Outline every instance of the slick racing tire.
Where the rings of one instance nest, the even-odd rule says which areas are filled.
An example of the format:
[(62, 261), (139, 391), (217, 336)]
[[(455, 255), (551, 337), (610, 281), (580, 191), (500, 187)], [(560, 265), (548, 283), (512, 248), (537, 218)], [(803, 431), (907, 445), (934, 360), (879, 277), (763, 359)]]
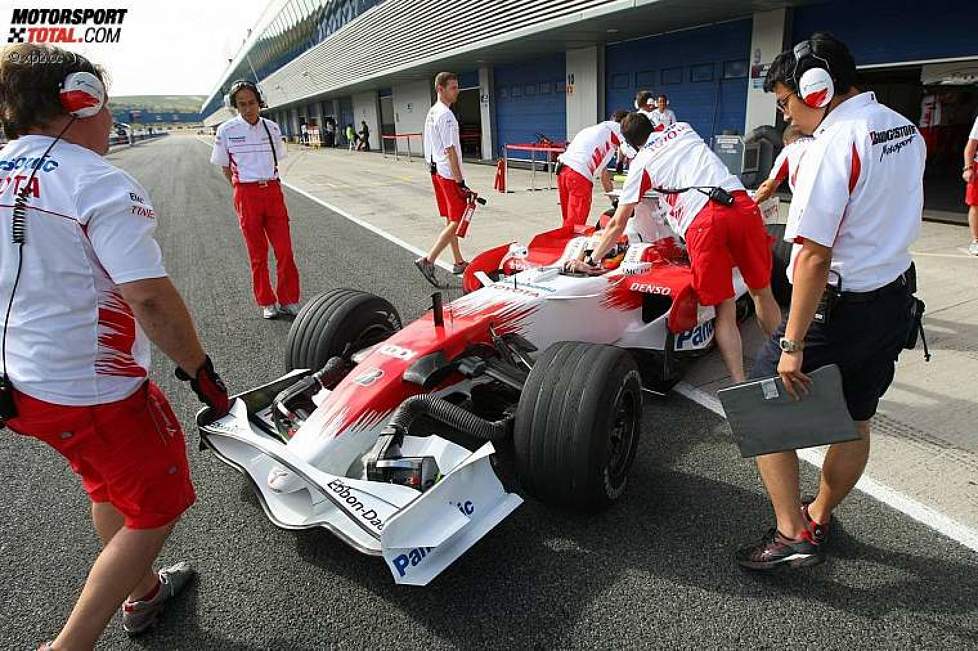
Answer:
[(612, 346), (573, 342), (560, 342), (551, 346), (539, 356), (528, 376), (516, 410), (514, 425), (514, 452), (517, 475), (525, 492), (548, 504), (584, 511), (594, 511), (607, 507), (623, 494), (639, 442), (642, 406), (640, 374), (633, 358), (626, 350)]
[(347, 355), (384, 340), (402, 327), (400, 316), (392, 304), (384, 299), (369, 293), (351, 289), (335, 289), (321, 294), (306, 303), (293, 322), (287, 337), (285, 363), (287, 373), (296, 369), (321, 369), (331, 357)]
[(787, 279), (786, 272), (789, 264), (792, 246), (789, 242), (784, 242), (785, 224), (769, 224), (767, 228), (768, 232), (775, 240), (773, 244), (771, 290), (778, 304), (782, 307), (790, 307), (792, 288)]

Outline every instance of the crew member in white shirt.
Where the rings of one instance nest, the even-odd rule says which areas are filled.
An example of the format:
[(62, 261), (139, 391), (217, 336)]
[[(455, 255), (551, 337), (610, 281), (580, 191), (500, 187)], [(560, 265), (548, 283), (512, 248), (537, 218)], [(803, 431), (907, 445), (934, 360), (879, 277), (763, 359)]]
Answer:
[[(782, 316), (771, 291), (772, 255), (770, 243), (759, 209), (739, 181), (687, 123), (679, 122), (662, 132), (653, 134), (651, 122), (634, 112), (623, 120), (622, 133), (627, 143), (639, 150), (633, 161), (614, 216), (607, 225), (603, 239), (592, 254), (590, 264), (582, 263), (580, 271), (593, 272), (595, 265), (617, 240), (633, 215), (635, 206), (648, 190), (685, 190), (664, 194), (668, 207), (666, 217), (672, 229), (686, 241), (693, 277), (693, 285), (701, 305), (714, 306), (716, 311), (715, 334), (719, 350), (732, 379), (737, 382), (745, 380), (741, 337), (737, 323), (733, 271), (734, 265), (739, 269), (754, 302), (759, 323), (765, 334), (772, 332)], [(707, 196), (711, 188), (719, 189), (730, 198), (729, 206)]]
[(649, 117), (652, 122), (655, 131), (662, 131), (677, 123), (677, 119), (675, 114), (672, 110), (668, 108), (668, 97), (664, 94), (660, 94), (656, 100), (656, 108), (651, 112)]
[(978, 116), (975, 121), (964, 149), (964, 163), (963, 178), (966, 184), (965, 202), (969, 207), (968, 218), (971, 236), (972, 240), (968, 248), (968, 253), (973, 256), (978, 256), (978, 171), (976, 167), (978, 163)]
[(594, 179), (597, 175), (605, 192), (611, 192), (614, 188), (611, 172), (607, 168), (608, 162), (618, 151), (620, 157), (623, 143), (625, 150), (633, 152), (623, 139), (621, 133), (621, 122), (629, 112), (616, 110), (611, 119), (581, 130), (568, 145), (566, 151), (558, 156), (557, 174), (559, 197), (564, 230), (573, 231), (575, 225), (585, 225), (590, 215), (594, 186)]
[[(217, 132), (210, 161), (220, 167), (233, 189), (233, 202), (249, 256), (254, 296), (264, 318), (272, 319), (281, 314), (294, 316), (299, 312), (300, 286), (299, 273), (294, 260), (288, 213), (279, 179), (278, 162), (287, 155), (279, 126), (273, 121), (260, 116), (263, 101), (255, 84), (245, 80), (232, 82), (228, 97), (229, 105), (238, 112), (238, 116), (221, 124)], [(276, 286), (273, 291), (269, 278), (268, 259), (269, 241), (276, 257)]]
[[(153, 625), (163, 608), (194, 575), (193, 567), (182, 562), (155, 573), (151, 566), (179, 518), (195, 502), (183, 432), (164, 394), (150, 379), (150, 341), (178, 365), (178, 377), (187, 380), (216, 417), (229, 410), (228, 394), (201, 346), (185, 304), (167, 276), (160, 249), (153, 237), (158, 217), (147, 193), (134, 178), (105, 160), (112, 123), (101, 69), (78, 54), (47, 46), (20, 43), (0, 51), (0, 112), (10, 141), (0, 152), (0, 302), (4, 307), (0, 427), (42, 441), (66, 458), (91, 500), (91, 518), (103, 547), (59, 636), (41, 649), (92, 649), (111, 618), (121, 607), (123, 628), (136, 635)], [(87, 551), (73, 536), (52, 547), (52, 531), (37, 530), (34, 549), (6, 550), (6, 555)], [(67, 503), (75, 513), (73, 497), (58, 494), (52, 503)], [(38, 486), (53, 487), (38, 474)]]
[(761, 204), (775, 193), (786, 179), (793, 193), (798, 172), (806, 147), (814, 140), (809, 136), (804, 136), (796, 125), (789, 124), (785, 129), (782, 135), (783, 146), (771, 169), (768, 179), (761, 183), (754, 197), (757, 203)]
[[(900, 114), (880, 104), (872, 93), (855, 89), (856, 65), (845, 43), (821, 32), (774, 59), (765, 82), (765, 90), (774, 93), (785, 118), (815, 139), (808, 147), (797, 180), (784, 240), (794, 243), (790, 271), (793, 290), (789, 315), (759, 352), (751, 376), (757, 378), (779, 375), (790, 395), (803, 399), (810, 380), (806, 373), (826, 364), (839, 365), (846, 403), (861, 439), (829, 446), (823, 463), (818, 492), (814, 500), (803, 504), (800, 498), (798, 461), (795, 451), (758, 456), (757, 465), (774, 508), (777, 526), (757, 543), (738, 549), (737, 560), (743, 567), (758, 570), (809, 565), (822, 561), (832, 513), (859, 480), (867, 461), (870, 447), (870, 421), (894, 374), (894, 362), (918, 324), (914, 274), (909, 248), (918, 236), (922, 217), (925, 146), (916, 126)], [(822, 296), (833, 296), (827, 285), (842, 293), (827, 306)]]
[(468, 263), (463, 258), (458, 241), (457, 230), (470, 198), (474, 194), (465, 183), (462, 167), (458, 121), (450, 107), (457, 99), (459, 91), (457, 74), (450, 72), (440, 72), (435, 79), (436, 101), (430, 109), (426, 118), (424, 130), (424, 155), (428, 163), (439, 215), (446, 220), (446, 224), (428, 253), (414, 261), (415, 265), (426, 279), (433, 284), (438, 285), (434, 270), (436, 260), (444, 249), (450, 245), (454, 260), (453, 273), (458, 275), (463, 273)]

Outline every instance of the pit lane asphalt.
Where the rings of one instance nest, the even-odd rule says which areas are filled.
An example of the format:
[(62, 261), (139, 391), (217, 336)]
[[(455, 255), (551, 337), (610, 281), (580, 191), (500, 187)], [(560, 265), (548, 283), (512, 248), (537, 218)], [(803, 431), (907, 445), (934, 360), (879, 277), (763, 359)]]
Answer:
[[(169, 396), (187, 432), (198, 499), (164, 549), (163, 560), (192, 559), (201, 571), (199, 580), (168, 610), (156, 632), (129, 642), (114, 619), (100, 649), (257, 649), (506, 647), (675, 648), (803, 646), (829, 648), (978, 648), (978, 555), (862, 494), (854, 494), (837, 515), (829, 560), (817, 568), (772, 576), (747, 575), (732, 564), (733, 547), (762, 533), (772, 520), (755, 469), (737, 455), (722, 419), (678, 395), (646, 401), (641, 448), (623, 502), (604, 514), (588, 517), (563, 513), (529, 501), (426, 588), (397, 587), (382, 560), (357, 553), (325, 531), (284, 532), (270, 524), (240, 474), (197, 449), (192, 418), (198, 406), (189, 388), (172, 379), (170, 362), (156, 353), (153, 376)], [(263, 322), (252, 300), (246, 258), (224, 178), (207, 161), (207, 150), (193, 138), (173, 136), (113, 153), (109, 158), (142, 181), (159, 213), (158, 237), (171, 275), (191, 307), (204, 343), (232, 390), (249, 388), (281, 373), (287, 321)], [(53, 635), (66, 617), (98, 549), (83, 491), (63, 460), (40, 444), (4, 432), (0, 439), (3, 480), (0, 597), (0, 649), (26, 649)], [(370, 290), (390, 298), (407, 320), (418, 316), (431, 291), (414, 270), (409, 253), (295, 193), (286, 190), (305, 298), (340, 285)], [(815, 472), (802, 465), (804, 485), (815, 487)]]

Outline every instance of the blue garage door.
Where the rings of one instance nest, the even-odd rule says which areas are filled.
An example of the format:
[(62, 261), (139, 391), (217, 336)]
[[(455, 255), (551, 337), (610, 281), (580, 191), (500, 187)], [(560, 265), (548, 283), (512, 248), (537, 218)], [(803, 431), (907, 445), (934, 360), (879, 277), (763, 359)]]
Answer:
[(819, 31), (829, 31), (848, 45), (858, 65), (882, 64), (957, 57), (978, 56), (975, 30), (978, 25), (978, 12), (974, 3), (951, 0), (910, 1), (888, 0), (867, 0), (838, 2), (795, 8), (793, 24), (793, 44), (800, 41)]
[(530, 63), (495, 67), (494, 74), (495, 114), (497, 153), (502, 157), (504, 143), (523, 143), (536, 141), (538, 132), (553, 140), (560, 141), (566, 140), (566, 110), (565, 87), (566, 64), (564, 53), (535, 60)]
[(606, 115), (620, 109), (634, 110), (633, 101), (638, 90), (645, 89), (666, 94), (678, 119), (690, 123), (705, 140), (725, 129), (743, 133), (746, 109), (748, 61), (751, 37), (751, 20), (747, 19), (703, 28), (662, 35), (608, 46), (606, 50)]

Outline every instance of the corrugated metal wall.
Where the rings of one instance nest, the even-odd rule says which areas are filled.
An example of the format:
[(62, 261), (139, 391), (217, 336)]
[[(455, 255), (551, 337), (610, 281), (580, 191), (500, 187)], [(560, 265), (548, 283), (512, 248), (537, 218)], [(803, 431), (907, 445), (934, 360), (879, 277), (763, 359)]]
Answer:
[(373, 10), (359, 17), (324, 42), (264, 79), (262, 84), (270, 106), (286, 104), (314, 94), (342, 88), (395, 70), (409, 68), (426, 60), (447, 56), (453, 52), (478, 44), (504, 40), (508, 37), (526, 36), (521, 30), (542, 30), (584, 10), (604, 5), (616, 4), (615, 0), (498, 0), (479, 2), (468, 0), (386, 0)]
[[(495, 67), (493, 73), (496, 117), (497, 155), (503, 156), (502, 146), (507, 143), (513, 144), (535, 142), (539, 132), (556, 141), (564, 141), (566, 134), (565, 55), (561, 53), (522, 64)], [(512, 153), (513, 158), (527, 157), (525, 153)]]

